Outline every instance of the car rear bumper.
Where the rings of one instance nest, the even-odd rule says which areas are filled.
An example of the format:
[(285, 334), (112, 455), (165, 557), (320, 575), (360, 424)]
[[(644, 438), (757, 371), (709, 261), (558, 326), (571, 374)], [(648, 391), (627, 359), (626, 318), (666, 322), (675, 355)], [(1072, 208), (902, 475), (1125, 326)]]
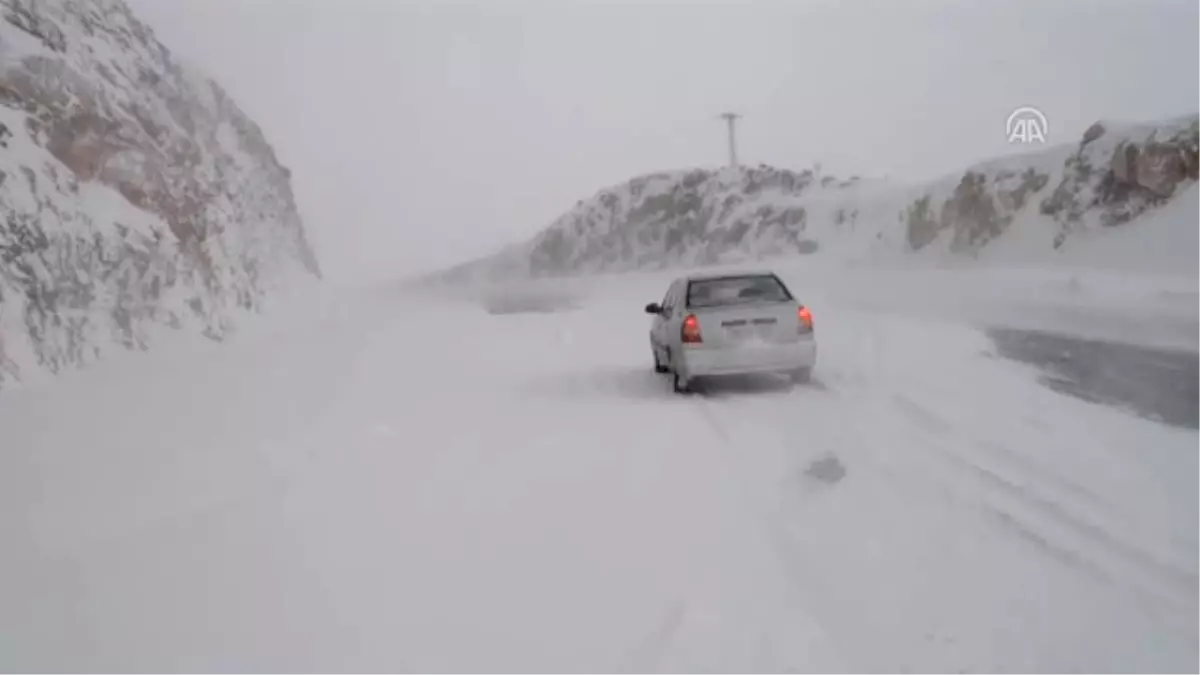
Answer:
[(685, 345), (681, 357), (684, 375), (689, 378), (711, 376), (777, 372), (814, 367), (816, 358), (816, 341), (810, 338), (786, 344), (754, 345), (720, 348)]

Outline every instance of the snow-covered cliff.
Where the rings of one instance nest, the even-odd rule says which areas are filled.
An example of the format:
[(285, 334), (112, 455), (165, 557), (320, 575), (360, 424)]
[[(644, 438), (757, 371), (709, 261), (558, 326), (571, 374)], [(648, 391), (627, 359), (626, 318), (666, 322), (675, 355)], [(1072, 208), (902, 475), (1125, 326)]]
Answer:
[(180, 65), (121, 0), (1, 0), (0, 5), (0, 382), (87, 362), (116, 347), (145, 349), (159, 326), (198, 330), (218, 339), (229, 330), (238, 312), (255, 309), (290, 278), (320, 276), (292, 196), (289, 171), (279, 163), (262, 133), (217, 84)]

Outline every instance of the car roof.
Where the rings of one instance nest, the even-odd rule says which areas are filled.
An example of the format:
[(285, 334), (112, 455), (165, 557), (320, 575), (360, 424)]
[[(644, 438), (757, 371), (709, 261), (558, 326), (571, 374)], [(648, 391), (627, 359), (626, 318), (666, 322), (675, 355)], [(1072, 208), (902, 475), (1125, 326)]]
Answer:
[(696, 273), (688, 274), (684, 279), (688, 281), (694, 281), (741, 277), (758, 276), (777, 276), (773, 271), (766, 269), (751, 269), (749, 270), (734, 270), (715, 272)]

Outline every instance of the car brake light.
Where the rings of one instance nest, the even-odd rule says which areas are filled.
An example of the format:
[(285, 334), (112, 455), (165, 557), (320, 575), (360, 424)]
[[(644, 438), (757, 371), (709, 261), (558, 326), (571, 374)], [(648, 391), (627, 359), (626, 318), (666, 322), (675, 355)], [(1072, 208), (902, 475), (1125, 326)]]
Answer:
[(798, 314), (800, 325), (800, 333), (809, 333), (813, 331), (813, 316), (810, 310), (806, 306), (801, 306), (798, 310)]
[(702, 343), (702, 338), (698, 318), (693, 314), (689, 314), (683, 321), (681, 333), (681, 338), (683, 343)]

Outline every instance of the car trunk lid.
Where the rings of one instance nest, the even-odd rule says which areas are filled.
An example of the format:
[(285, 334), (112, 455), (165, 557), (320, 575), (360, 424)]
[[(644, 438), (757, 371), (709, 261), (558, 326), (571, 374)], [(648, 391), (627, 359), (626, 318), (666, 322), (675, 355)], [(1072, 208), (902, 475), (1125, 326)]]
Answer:
[(692, 310), (699, 321), (704, 346), (713, 348), (748, 346), (759, 344), (775, 344), (794, 341), (799, 337), (799, 319), (795, 301), (782, 302), (753, 303), (711, 308), (699, 308)]

